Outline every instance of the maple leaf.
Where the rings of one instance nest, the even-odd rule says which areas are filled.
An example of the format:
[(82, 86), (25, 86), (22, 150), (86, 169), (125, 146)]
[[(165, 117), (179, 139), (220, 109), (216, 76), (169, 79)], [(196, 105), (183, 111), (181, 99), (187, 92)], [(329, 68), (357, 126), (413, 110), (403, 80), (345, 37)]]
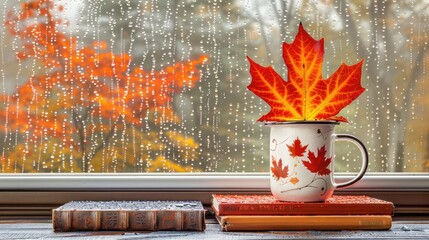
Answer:
[(303, 146), (301, 143), (300, 139), (298, 137), (293, 141), (292, 145), (288, 145), (286, 144), (290, 153), (290, 156), (293, 157), (300, 157), (304, 156), (304, 154), (308, 146), (308, 145)]
[(328, 169), (329, 164), (331, 163), (332, 157), (327, 158), (325, 157), (326, 153), (326, 149), (325, 146), (321, 146), (323, 147), (317, 149), (317, 156), (315, 156), (314, 152), (310, 151), (308, 153), (308, 160), (310, 161), (302, 161), (302, 162), (306, 168), (310, 171), (314, 173), (316, 173), (322, 176), (331, 173), (330, 169)]
[(272, 170), (273, 175), (276, 179), (277, 181), (281, 178), (287, 178), (288, 176), (288, 166), (282, 167), (282, 159), (279, 159), (278, 164), (276, 161), (273, 155), (272, 157), (272, 163), (273, 167), (271, 167), (271, 172)]
[(344, 107), (348, 105), (360, 95), (365, 90), (360, 84), (361, 75), (363, 60), (356, 64), (351, 66), (343, 64), (328, 79), (324, 80), (322, 76), (322, 66), (324, 51), (324, 38), (317, 41), (308, 34), (300, 23), (299, 29), (294, 41), (291, 44), (283, 43), (283, 58), (288, 70), (288, 81), (284, 81), (280, 75), (270, 66), (264, 67), (256, 63), (248, 57), (250, 64), (250, 73), (252, 77), (252, 82), (247, 88), (261, 98), (270, 105), (271, 109), (267, 114), (261, 117), (258, 121), (280, 121), (303, 120), (333, 120), (347, 122), (345, 118), (340, 116), (336, 116)]

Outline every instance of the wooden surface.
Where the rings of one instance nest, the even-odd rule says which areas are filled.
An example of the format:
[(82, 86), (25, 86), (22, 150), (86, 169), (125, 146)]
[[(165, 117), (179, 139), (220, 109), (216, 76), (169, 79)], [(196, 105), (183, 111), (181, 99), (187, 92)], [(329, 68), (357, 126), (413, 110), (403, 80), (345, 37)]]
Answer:
[(150, 239), (154, 238), (165, 239), (259, 239), (323, 239), (329, 238), (330, 239), (429, 239), (429, 221), (395, 221), (391, 230), (387, 231), (291, 231), (261, 232), (221, 232), (218, 223), (210, 217), (207, 221), (207, 228), (205, 232), (180, 232), (176, 231), (154, 232), (81, 232), (53, 233), (51, 222), (46, 220), (0, 220), (0, 239), (60, 239), (64, 238), (79, 239)]

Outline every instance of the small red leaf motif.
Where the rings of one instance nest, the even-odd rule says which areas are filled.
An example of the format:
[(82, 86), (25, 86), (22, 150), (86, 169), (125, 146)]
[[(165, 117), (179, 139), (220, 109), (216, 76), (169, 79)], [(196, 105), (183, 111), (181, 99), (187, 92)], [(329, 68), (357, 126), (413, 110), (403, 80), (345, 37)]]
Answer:
[(282, 159), (279, 159), (278, 164), (274, 157), (273, 155), (272, 157), (272, 163), (273, 167), (271, 167), (271, 169), (273, 176), (277, 181), (281, 178), (287, 178), (288, 176), (288, 166), (282, 167)]
[(301, 143), (301, 141), (298, 137), (293, 141), (292, 145), (288, 145), (286, 144), (290, 153), (290, 156), (293, 157), (300, 157), (304, 156), (304, 154), (308, 146), (308, 145), (303, 146)]
[(321, 175), (321, 176), (331, 174), (331, 170), (327, 168), (331, 162), (332, 157), (327, 158), (325, 157), (326, 151), (326, 150), (325, 146), (321, 146), (323, 147), (317, 149), (317, 156), (315, 156), (314, 152), (310, 151), (309, 150), (308, 156), (308, 160), (310, 161), (302, 161), (302, 162), (307, 169), (312, 172)]

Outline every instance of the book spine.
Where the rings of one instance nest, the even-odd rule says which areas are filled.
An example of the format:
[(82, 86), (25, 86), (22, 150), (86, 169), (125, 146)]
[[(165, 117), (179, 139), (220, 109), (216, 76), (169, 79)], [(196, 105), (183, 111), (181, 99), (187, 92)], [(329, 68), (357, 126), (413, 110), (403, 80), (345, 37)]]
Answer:
[(155, 230), (182, 230), (182, 213), (179, 211), (158, 211), (156, 213)]
[(52, 216), (53, 228), (54, 232), (58, 232), (69, 231), (71, 230), (71, 215), (70, 211), (63, 211), (53, 210), (52, 212)]
[(156, 214), (156, 219), (155, 230), (173, 230), (200, 231), (204, 231), (205, 229), (204, 215), (204, 211), (158, 211)]
[(157, 211), (144, 211), (140, 210), (142, 211), (129, 211), (128, 213), (129, 225), (127, 229), (128, 230), (142, 230), (153, 231), (155, 230), (156, 212)]
[(102, 230), (124, 230), (128, 228), (128, 213), (125, 211), (102, 211), (100, 212), (101, 216), (100, 221), (101, 221), (100, 228)]
[(203, 231), (205, 230), (205, 215), (204, 211), (147, 211), (143, 210), (137, 211), (104, 211), (90, 210), (82, 211), (76, 210), (72, 211), (66, 210), (54, 210), (52, 215), (54, 232), (75, 231), (117, 230), (135, 230), (139, 231), (172, 230)]
[(70, 230), (77, 229), (84, 231), (93, 231), (100, 230), (101, 228), (100, 213), (99, 211), (94, 211), (89, 210), (85, 211), (71, 211), (71, 225)]
[(279, 230), (385, 230), (390, 229), (392, 222), (391, 216), (370, 216), (362, 215), (360, 216), (233, 216), (217, 217), (223, 231), (256, 231)]
[(333, 204), (328, 206), (323, 204), (317, 205), (308, 205), (301, 204), (287, 205), (265, 204), (223, 204), (219, 204), (218, 209), (215, 207), (212, 208), (221, 216), (230, 215), (362, 215), (366, 214), (371, 215), (393, 215), (393, 205), (387, 204), (382, 206), (373, 204), (357, 205), (352, 206), (348, 205)]
[(183, 224), (182, 230), (191, 231), (204, 231), (205, 229), (205, 212), (203, 211), (184, 211), (182, 220)]

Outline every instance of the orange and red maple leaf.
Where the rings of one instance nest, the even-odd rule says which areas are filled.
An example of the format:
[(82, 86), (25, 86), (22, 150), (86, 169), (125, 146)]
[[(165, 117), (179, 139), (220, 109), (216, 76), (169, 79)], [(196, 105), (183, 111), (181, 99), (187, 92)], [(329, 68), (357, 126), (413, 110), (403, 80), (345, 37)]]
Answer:
[(271, 171), (273, 175), (273, 177), (277, 180), (279, 180), (281, 178), (287, 178), (288, 176), (288, 167), (287, 165), (283, 167), (282, 159), (279, 159), (278, 163), (274, 157), (273, 155), (272, 157), (272, 164)]
[(293, 141), (292, 145), (290, 145), (286, 144), (290, 153), (290, 156), (293, 157), (300, 157), (304, 156), (304, 154), (308, 146), (308, 145), (303, 146), (301, 143), (301, 141), (298, 137)]
[(342, 109), (353, 101), (365, 90), (360, 84), (361, 72), (363, 61), (351, 66), (342, 64), (339, 69), (325, 81), (322, 76), (322, 67), (324, 52), (324, 42), (323, 38), (317, 41), (308, 34), (300, 23), (297, 36), (291, 44), (283, 43), (283, 58), (288, 70), (288, 81), (284, 81), (280, 75), (270, 66), (264, 67), (256, 63), (248, 57), (250, 64), (250, 73), (252, 77), (252, 81), (248, 88), (270, 105), (271, 109), (269, 113), (261, 117), (258, 121), (280, 121), (303, 120), (328, 120), (347, 121), (344, 117), (336, 116)]
[(317, 149), (317, 156), (315, 156), (314, 152), (310, 151), (309, 150), (308, 156), (308, 160), (310, 161), (302, 161), (302, 162), (307, 169), (312, 172), (322, 176), (327, 175), (331, 173), (331, 171), (328, 167), (331, 162), (332, 158), (333, 157), (326, 158), (326, 150), (325, 146), (321, 146), (323, 147)]
[(291, 184), (296, 185), (299, 181), (300, 180), (296, 177), (294, 177), (290, 179), (290, 183), (293, 183)]

